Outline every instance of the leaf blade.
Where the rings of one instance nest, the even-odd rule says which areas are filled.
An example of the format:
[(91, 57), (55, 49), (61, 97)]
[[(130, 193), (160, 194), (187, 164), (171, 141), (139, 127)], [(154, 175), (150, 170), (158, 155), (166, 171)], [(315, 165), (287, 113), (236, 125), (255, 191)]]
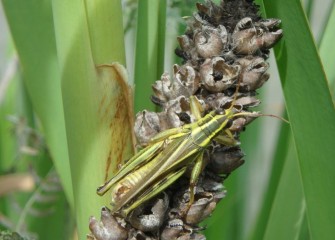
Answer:
[(301, 173), (303, 187), (306, 199), (307, 217), (309, 224), (312, 239), (326, 239), (330, 236), (334, 235), (334, 228), (328, 223), (335, 222), (335, 207), (333, 203), (335, 200), (335, 194), (329, 190), (335, 181), (335, 177), (333, 173), (335, 170), (335, 165), (331, 160), (335, 154), (333, 146), (333, 137), (335, 134), (335, 113), (334, 108), (324, 72), (311, 34), (301, 5), (300, 1), (283, 0), (279, 2), (265, 0), (264, 3), (268, 17), (274, 17), (282, 19), (282, 27), (284, 31), (284, 37), (279, 46), (275, 48), (277, 56), (277, 60), (286, 102), (289, 119), (299, 161), (299, 169)]

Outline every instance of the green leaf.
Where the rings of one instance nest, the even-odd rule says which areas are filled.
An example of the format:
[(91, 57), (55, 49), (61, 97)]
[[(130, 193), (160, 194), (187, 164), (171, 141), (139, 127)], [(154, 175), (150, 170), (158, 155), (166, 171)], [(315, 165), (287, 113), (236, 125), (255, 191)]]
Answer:
[(84, 239), (88, 231), (88, 220), (90, 216), (99, 217), (101, 207), (110, 203), (110, 198), (107, 193), (104, 197), (97, 196), (96, 191), (97, 187), (104, 183), (116, 170), (116, 166), (129, 157), (133, 150), (132, 139), (132, 116), (129, 112), (132, 101), (128, 87), (126, 73), (120, 64), (112, 63), (116, 61), (124, 65), (124, 42), (122, 30), (121, 5), (120, 1), (101, 0), (84, 2), (80, 0), (53, 0), (53, 8), (59, 67), (62, 80), (62, 91), (66, 129), (68, 144), (75, 204), (79, 239)]
[(334, 66), (335, 56), (335, 52), (331, 50), (333, 48), (335, 40), (335, 34), (334, 30), (335, 22), (335, 4), (334, 4), (324, 33), (322, 37), (322, 38), (319, 50), (325, 73), (329, 82), (330, 87), (333, 99), (334, 101), (335, 99), (335, 70)]
[[(2, 79), (2, 81), (7, 81), (8, 85), (6, 91), (0, 94), (3, 94), (0, 100), (0, 172), (6, 172), (12, 167), (13, 161), (11, 160), (15, 159), (16, 153), (15, 154), (16, 146), (16, 141), (15, 137), (12, 133), (13, 124), (9, 121), (8, 117), (16, 112), (17, 101), (18, 89), (19, 82), (17, 74), (14, 73), (15, 76), (8, 77), (12, 79)], [(12, 59), (10, 65), (14, 64), (16, 67), (12, 66), (17, 70), (17, 59)], [(4, 84), (3, 82), (0, 84)]]
[(302, 178), (302, 185), (306, 203), (307, 218), (311, 237), (313, 239), (328, 239), (335, 234), (335, 230), (332, 224), (335, 220), (335, 193), (331, 190), (335, 181), (335, 165), (332, 160), (335, 154), (334, 142), (335, 130), (335, 112), (325, 75), (311, 34), (301, 5), (300, 1), (296, 0), (270, 1), (264, 0), (267, 17), (274, 17), (282, 19), (282, 27), (284, 31), (284, 36), (279, 45), (275, 49), (280, 74), (285, 97), (288, 114), (299, 163), (298, 169)]
[(152, 94), (151, 86), (156, 80), (160, 79), (164, 69), (165, 22), (166, 20), (166, 0), (159, 1), (155, 0), (140, 0), (138, 10), (137, 36), (136, 42), (135, 65), (135, 112), (141, 111), (145, 109), (154, 110), (154, 106), (150, 99)]
[(50, 0), (35, 1), (29, 0), (4, 0), (2, 1), (16, 48), (19, 56), (23, 71), (23, 77), (31, 100), (35, 111), (40, 119), (45, 133), (46, 141), (51, 153), (56, 168), (60, 176), (65, 193), (70, 204), (73, 208), (73, 200), (71, 178), (65, 132), (65, 127), (61, 95), (60, 80), (57, 59), (51, 4)]
[[(261, 208), (256, 221), (255, 222), (251, 238), (255, 240), (259, 239), (263, 239), (267, 224), (275, 197), (283, 170), (284, 165), (287, 157), (286, 157), (289, 145), (288, 143), (290, 138), (290, 128), (288, 123), (282, 122), (280, 127), (278, 139), (276, 145), (276, 149), (272, 163), (269, 180), (266, 188), (264, 198), (262, 203)], [(287, 118), (287, 114), (285, 114), (284, 118)]]
[(306, 206), (302, 188), (301, 176), (299, 174), (299, 167), (293, 143), (291, 145), (288, 156), (286, 160), (278, 187), (269, 218), (266, 225), (264, 237), (260, 238), (263, 239), (279, 240), (284, 239), (296, 239), (299, 235), (301, 226), (305, 215), (304, 215)]

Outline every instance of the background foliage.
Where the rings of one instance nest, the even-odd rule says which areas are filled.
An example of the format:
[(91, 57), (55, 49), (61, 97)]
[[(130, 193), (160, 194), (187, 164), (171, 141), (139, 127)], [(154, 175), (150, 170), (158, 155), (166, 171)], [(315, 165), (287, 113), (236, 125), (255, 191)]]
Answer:
[[(171, 72), (173, 63), (180, 61), (173, 53), (177, 43), (176, 36), (183, 33), (185, 25), (181, 17), (191, 15), (195, 8), (195, 1), (165, 1), (145, 0), (109, 1), (23, 0), (2, 0), (2, 5), (6, 18), (1, 19), (2, 29), (6, 20), (12, 37), (1, 34), (0, 131), (0, 228), (14, 230), (29, 239), (84, 239), (88, 229), (88, 217), (92, 215), (99, 216), (99, 209), (104, 204), (108, 205), (108, 196), (101, 198), (95, 194), (95, 188), (110, 176), (118, 163), (132, 154), (131, 127), (126, 128), (122, 125), (131, 114), (116, 104), (128, 97), (117, 80), (119, 72), (112, 68), (106, 67), (97, 71), (97, 66), (118, 62), (128, 67), (129, 79), (122, 79), (136, 85), (135, 110), (154, 108), (148, 100), (151, 93), (151, 83), (159, 78), (163, 71)], [(265, 89), (261, 93), (263, 100), (263, 112), (285, 116), (290, 121), (289, 125), (276, 120), (263, 118), (252, 124), (244, 134), (242, 141), (242, 147), (246, 154), (246, 164), (231, 175), (225, 183), (228, 194), (212, 217), (205, 221), (207, 239), (330, 239), (334, 236), (335, 208), (335, 194), (332, 190), (335, 180), (334, 146), (335, 142), (334, 80), (335, 76), (333, 44), (335, 40), (335, 6), (332, 1), (326, 1), (322, 4), (316, 1), (283, 0), (279, 1), (259, 0), (263, 16), (281, 18), (284, 37), (275, 49), (275, 59), (270, 59), (271, 77)], [(128, 133), (119, 130), (128, 129)]]

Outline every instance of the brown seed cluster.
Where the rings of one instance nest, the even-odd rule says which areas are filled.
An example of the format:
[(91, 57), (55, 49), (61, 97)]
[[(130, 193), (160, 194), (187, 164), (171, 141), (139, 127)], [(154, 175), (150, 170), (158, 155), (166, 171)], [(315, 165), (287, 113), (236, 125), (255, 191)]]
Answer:
[[(275, 19), (262, 19), (258, 14), (258, 6), (249, 0), (222, 0), (220, 5), (216, 5), (210, 0), (206, 0), (204, 4), (196, 4), (198, 11), (193, 16), (187, 19), (187, 28), (184, 35), (177, 37), (180, 47), (174, 52), (183, 59), (183, 65), (173, 65), (173, 76), (166, 73), (157, 81), (152, 86), (154, 94), (151, 100), (162, 108), (162, 112), (150, 112), (145, 110), (137, 114), (135, 124), (135, 133), (140, 145), (145, 146), (154, 135), (167, 129), (178, 127), (194, 121), (198, 118), (192, 114), (190, 103), (190, 96), (196, 96), (199, 101), (199, 108), (203, 115), (212, 110), (223, 111), (233, 105), (245, 112), (259, 104), (256, 91), (268, 80), (269, 75), (266, 71), (269, 65), (265, 60), (268, 56), (269, 50), (282, 36), (282, 30), (278, 28), (281, 20)], [(90, 219), (91, 239), (101, 240), (110, 239), (176, 239), (180, 240), (197, 239), (205, 239), (198, 226), (201, 221), (211, 215), (217, 204), (226, 194), (222, 184), (229, 174), (244, 163), (243, 154), (239, 146), (239, 133), (255, 118), (241, 117), (233, 118), (228, 130), (232, 133), (233, 138), (224, 135), (216, 139), (205, 153), (206, 166), (196, 186), (195, 200), (187, 213), (181, 218), (181, 213), (189, 201), (189, 180), (187, 176), (181, 178), (164, 192), (133, 211), (125, 220), (112, 216), (106, 207), (102, 209), (101, 224), (94, 218)]]

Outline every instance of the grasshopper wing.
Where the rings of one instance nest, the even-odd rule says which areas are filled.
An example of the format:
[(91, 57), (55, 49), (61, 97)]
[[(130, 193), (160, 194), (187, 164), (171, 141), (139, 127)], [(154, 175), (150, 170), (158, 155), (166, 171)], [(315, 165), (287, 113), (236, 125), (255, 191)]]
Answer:
[(127, 161), (125, 165), (121, 168), (119, 172), (116, 173), (116, 175), (97, 189), (97, 193), (98, 195), (102, 195), (106, 193), (109, 189), (113, 187), (113, 185), (121, 179), (123, 178), (130, 173), (143, 165), (147, 162), (149, 161), (159, 153), (164, 144), (164, 141), (160, 141), (153, 144), (143, 149), (136, 154), (130, 159)]
[[(180, 177), (184, 171), (179, 172), (180, 169), (187, 168), (190, 164), (203, 151), (189, 139), (189, 135), (185, 135), (179, 138), (175, 138), (169, 142), (167, 146), (157, 155), (145, 164), (116, 183), (112, 192), (112, 204), (113, 208), (111, 212), (115, 212), (119, 210), (130, 202), (133, 201), (143, 202), (139, 198), (143, 193), (154, 186), (158, 187), (163, 189), (167, 187)], [(168, 177), (169, 181), (163, 182), (161, 181), (161, 180)], [(153, 196), (150, 195), (146, 197), (146, 201)], [(154, 195), (158, 193), (159, 192), (156, 188)], [(175, 172), (182, 173), (174, 175)], [(168, 176), (174, 176), (169, 178)]]

